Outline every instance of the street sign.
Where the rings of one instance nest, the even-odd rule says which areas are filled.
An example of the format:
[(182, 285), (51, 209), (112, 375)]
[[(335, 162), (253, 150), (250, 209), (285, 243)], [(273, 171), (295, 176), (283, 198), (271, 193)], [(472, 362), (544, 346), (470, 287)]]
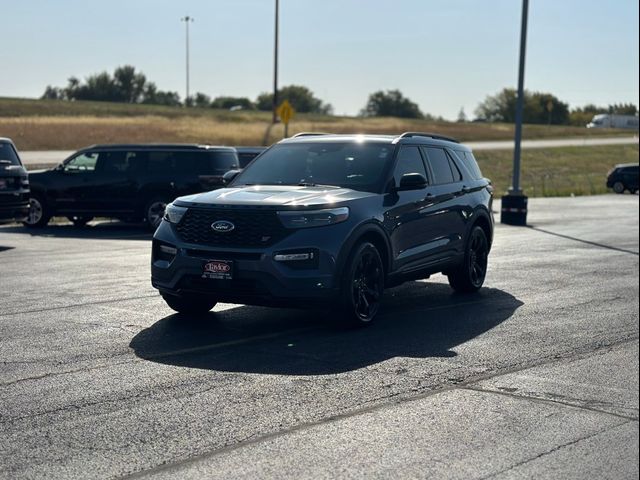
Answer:
[(285, 99), (280, 105), (277, 109), (277, 113), (283, 123), (287, 125), (294, 116), (295, 114), (295, 109), (291, 105), (288, 100)]

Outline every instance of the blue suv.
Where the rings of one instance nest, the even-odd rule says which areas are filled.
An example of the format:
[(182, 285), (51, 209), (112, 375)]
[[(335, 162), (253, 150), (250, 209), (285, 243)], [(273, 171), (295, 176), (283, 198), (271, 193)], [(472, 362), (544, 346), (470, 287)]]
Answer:
[(182, 313), (196, 314), (208, 311), (218, 302), (277, 306), (328, 307), (338, 310), (348, 322), (361, 326), (370, 323), (379, 311), (384, 289), (442, 272), (454, 290), (467, 293), (479, 290), (484, 282), (493, 235), (492, 183), (483, 177), (470, 149), (453, 139), (434, 134), (409, 132), (396, 136), (374, 135), (343, 135), (302, 133), (273, 145), (245, 169), (225, 174), (226, 188), (178, 198), (167, 206), (164, 219), (154, 234), (152, 253), (152, 283), (172, 309)]

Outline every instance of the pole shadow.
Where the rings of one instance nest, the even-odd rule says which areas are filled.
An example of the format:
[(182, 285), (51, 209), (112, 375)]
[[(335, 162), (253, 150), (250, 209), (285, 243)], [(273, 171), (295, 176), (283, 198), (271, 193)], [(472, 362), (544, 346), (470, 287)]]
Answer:
[(243, 306), (194, 318), (176, 314), (165, 317), (136, 335), (129, 344), (139, 358), (163, 364), (216, 371), (287, 375), (326, 375), (346, 372), (373, 365), (394, 357), (409, 357), (420, 358), (456, 356), (454, 348), (494, 328), (510, 318), (523, 303), (507, 292), (498, 289), (486, 288), (474, 295), (457, 295), (447, 285), (439, 283), (412, 282), (386, 292), (380, 316), (372, 326), (359, 329), (348, 329), (340, 325), (330, 313)]

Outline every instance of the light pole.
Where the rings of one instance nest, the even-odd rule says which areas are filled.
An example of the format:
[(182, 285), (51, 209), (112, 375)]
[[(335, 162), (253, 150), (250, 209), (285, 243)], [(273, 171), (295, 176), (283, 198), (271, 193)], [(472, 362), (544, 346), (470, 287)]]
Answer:
[(186, 30), (186, 89), (185, 106), (189, 106), (189, 24), (195, 21), (191, 16), (186, 16), (179, 19), (183, 22), (185, 22)]
[(274, 69), (273, 90), (272, 119), (272, 123), (276, 124), (277, 118), (276, 110), (278, 106), (278, 58), (279, 36), (279, 0), (275, 0), (275, 24), (274, 47)]
[(520, 50), (518, 84), (518, 90), (515, 117), (515, 131), (512, 185), (507, 194), (502, 197), (501, 222), (507, 224), (525, 226), (526, 224), (528, 198), (524, 194), (520, 186), (521, 154), (521, 144), (523, 112), (524, 96), (524, 80), (527, 26), (528, 12), (528, 0), (523, 0), (522, 9), (521, 27)]

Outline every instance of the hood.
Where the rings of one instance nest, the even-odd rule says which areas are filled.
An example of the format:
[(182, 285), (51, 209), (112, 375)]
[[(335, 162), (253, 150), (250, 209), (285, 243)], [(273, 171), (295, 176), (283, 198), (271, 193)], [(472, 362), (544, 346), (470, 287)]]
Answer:
[(232, 205), (257, 206), (293, 206), (307, 207), (330, 206), (343, 202), (376, 195), (372, 193), (357, 191), (345, 188), (320, 186), (316, 187), (302, 186), (282, 186), (263, 185), (259, 186), (249, 186), (234, 188), (225, 188), (203, 193), (178, 198), (174, 203), (184, 206)]

